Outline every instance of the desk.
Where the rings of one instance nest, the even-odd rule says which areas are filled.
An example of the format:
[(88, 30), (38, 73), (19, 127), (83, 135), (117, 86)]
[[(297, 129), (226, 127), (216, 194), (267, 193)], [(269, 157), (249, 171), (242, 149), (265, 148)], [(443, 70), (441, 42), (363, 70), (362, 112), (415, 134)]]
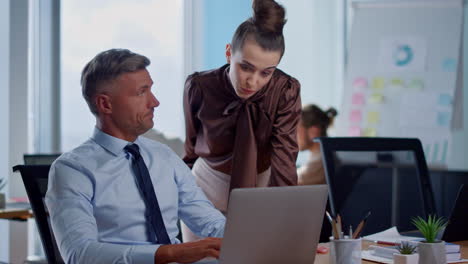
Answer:
[[(314, 264), (329, 264), (330, 262), (329, 258), (329, 254), (317, 254)], [(453, 243), (461, 245), (461, 252), (462, 258), (467, 259), (468, 259), (468, 239), (467, 241), (455, 242)], [(363, 241), (362, 247), (364, 251), (366, 249), (371, 245), (376, 243), (365, 241)], [(362, 263), (365, 264), (374, 264), (377, 262), (366, 261), (368, 260), (363, 260)], [(321, 243), (321, 245), (326, 246), (328, 247), (328, 243)], [(464, 263), (468, 263), (468, 262), (462, 262)]]
[(6, 208), (0, 209), (0, 219), (17, 220), (27, 220), (28, 218), (32, 218), (33, 216), (29, 203), (21, 202), (9, 202), (6, 204)]
[(19, 220), (26, 220), (29, 218), (33, 217), (31, 210), (25, 209), (11, 208), (8, 208), (4, 209), (0, 209), (0, 219)]

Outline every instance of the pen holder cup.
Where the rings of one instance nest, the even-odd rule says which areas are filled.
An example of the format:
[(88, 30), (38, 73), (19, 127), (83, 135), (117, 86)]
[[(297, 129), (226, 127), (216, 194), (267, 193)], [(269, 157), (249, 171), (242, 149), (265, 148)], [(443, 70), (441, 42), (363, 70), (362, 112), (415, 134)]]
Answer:
[(357, 239), (340, 239), (336, 240), (332, 239), (330, 241), (330, 263), (335, 264), (361, 264), (361, 247), (362, 242), (361, 238)]

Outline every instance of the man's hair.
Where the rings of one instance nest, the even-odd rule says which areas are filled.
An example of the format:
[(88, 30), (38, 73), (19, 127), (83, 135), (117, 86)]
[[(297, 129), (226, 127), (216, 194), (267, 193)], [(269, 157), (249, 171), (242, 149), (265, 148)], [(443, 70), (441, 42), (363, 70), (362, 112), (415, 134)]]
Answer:
[(84, 68), (81, 75), (82, 94), (88, 105), (91, 111), (95, 115), (97, 115), (97, 108), (95, 102), (95, 97), (104, 91), (104, 85), (114, 80), (124, 73), (135, 72), (146, 68), (150, 64), (150, 60), (146, 57), (130, 51), (126, 49), (111, 49), (100, 53), (93, 58)]
[(234, 34), (231, 43), (233, 52), (235, 52), (242, 49), (246, 39), (253, 40), (266, 51), (280, 51), (281, 57), (283, 56), (285, 49), (285, 43), (283, 33), (283, 28), (286, 22), (285, 15), (286, 12), (283, 6), (282, 6), (273, 0), (253, 0), (253, 16), (239, 25)]

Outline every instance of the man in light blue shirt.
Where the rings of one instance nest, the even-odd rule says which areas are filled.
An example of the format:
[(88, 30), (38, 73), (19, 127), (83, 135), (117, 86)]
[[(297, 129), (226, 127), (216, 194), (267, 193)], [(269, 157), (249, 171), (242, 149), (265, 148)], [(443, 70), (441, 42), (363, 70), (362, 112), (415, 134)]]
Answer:
[[(218, 257), (226, 218), (212, 206), (195, 182), (190, 170), (180, 158), (165, 145), (138, 136), (153, 127), (153, 110), (160, 104), (151, 91), (153, 82), (146, 68), (150, 62), (146, 57), (119, 48), (100, 53), (87, 64), (83, 71), (81, 80), (83, 95), (96, 119), (96, 126), (92, 137), (83, 144), (58, 158), (51, 167), (46, 202), (50, 215), (52, 228), (62, 256), (66, 263), (167, 263), (171, 262), (188, 263), (194, 262), (206, 257)], [(123, 149), (128, 145), (137, 144), (141, 155), (147, 168), (156, 195), (163, 221), (170, 243), (161, 245), (162, 238), (148, 231), (148, 212), (143, 195), (132, 164), (132, 154)], [(181, 243), (176, 237), (179, 232), (177, 225), (179, 217), (198, 235), (206, 238), (197, 242)]]

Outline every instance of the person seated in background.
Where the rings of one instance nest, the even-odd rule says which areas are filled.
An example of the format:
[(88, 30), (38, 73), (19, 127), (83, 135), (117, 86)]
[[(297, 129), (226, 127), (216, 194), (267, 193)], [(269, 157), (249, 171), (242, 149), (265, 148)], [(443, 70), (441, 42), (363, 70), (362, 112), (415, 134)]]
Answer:
[(297, 169), (298, 177), (298, 184), (301, 185), (324, 184), (326, 183), (320, 148), (320, 144), (312, 140), (317, 137), (327, 137), (327, 130), (332, 124), (337, 112), (334, 108), (329, 108), (326, 112), (316, 105), (312, 104), (303, 107), (302, 109), (301, 118), (297, 131), (299, 150), (302, 151), (308, 150), (310, 152), (307, 163)]
[[(146, 68), (150, 63), (148, 58), (124, 49), (112, 49), (99, 54), (86, 65), (81, 76), (82, 93), (96, 119), (96, 126), (90, 139), (71, 151), (63, 154), (52, 164), (49, 175), (48, 189), (45, 200), (50, 214), (51, 225), (62, 257), (66, 263), (167, 263), (171, 262), (191, 263), (206, 257), (218, 257), (225, 225), (225, 218), (212, 204), (197, 185), (190, 170), (180, 158), (167, 146), (140, 136), (153, 127), (153, 111), (160, 104), (151, 91), (153, 82)], [(208, 238), (188, 243), (181, 243), (176, 237), (179, 232), (177, 225), (179, 217), (199, 236)]]

